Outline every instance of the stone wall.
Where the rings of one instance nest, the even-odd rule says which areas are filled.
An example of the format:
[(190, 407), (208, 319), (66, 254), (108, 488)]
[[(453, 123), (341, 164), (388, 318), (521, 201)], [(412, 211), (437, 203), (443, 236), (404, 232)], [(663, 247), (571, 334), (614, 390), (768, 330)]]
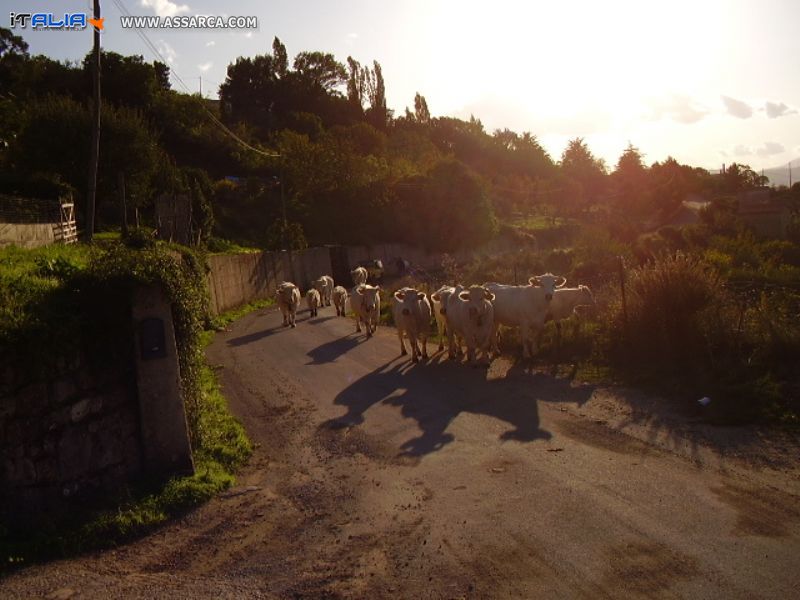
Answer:
[(99, 490), (108, 493), (120, 488), (141, 471), (142, 459), (140, 440), (139, 413), (133, 367), (106, 368), (99, 373), (78, 359), (71, 364), (62, 363), (49, 380), (30, 383), (19, 380), (10, 369), (6, 370), (0, 391), (0, 511), (16, 520), (38, 512), (68, 508), (71, 500), (78, 502)]

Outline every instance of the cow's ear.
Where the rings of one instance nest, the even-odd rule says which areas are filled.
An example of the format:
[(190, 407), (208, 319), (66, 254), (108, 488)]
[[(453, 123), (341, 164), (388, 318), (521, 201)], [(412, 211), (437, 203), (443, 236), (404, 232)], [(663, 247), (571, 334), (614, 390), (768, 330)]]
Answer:
[(567, 282), (566, 278), (562, 276), (563, 277), (558, 277), (561, 279), (561, 283), (556, 285), (557, 288), (561, 288), (565, 286)]
[(405, 297), (405, 292), (399, 291), (398, 291), (394, 293), (394, 297), (398, 300), (403, 300)]
[(494, 301), (495, 297), (495, 295), (491, 292), (487, 290), (485, 290), (485, 298), (491, 302)]
[(533, 286), (538, 286), (540, 285), (540, 281), (538, 277), (536, 276), (529, 278), (529, 283)]
[(423, 292), (418, 292), (417, 295), (417, 299), (421, 301), (422, 300), (426, 299), (426, 294)]
[(355, 289), (355, 290), (357, 294), (362, 295), (363, 295), (363, 290), (364, 290), (363, 286), (360, 286)]
[(438, 292), (437, 293), (431, 294), (431, 299), (437, 302), (441, 301), (441, 297)]
[(458, 295), (461, 300), (468, 301), (469, 299), (469, 292), (467, 291), (463, 291)]

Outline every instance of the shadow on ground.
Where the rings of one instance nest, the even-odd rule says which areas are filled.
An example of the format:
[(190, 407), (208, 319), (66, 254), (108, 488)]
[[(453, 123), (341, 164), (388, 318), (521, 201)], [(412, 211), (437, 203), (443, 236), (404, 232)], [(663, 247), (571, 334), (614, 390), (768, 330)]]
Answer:
[[(366, 411), (380, 403), (400, 407), (403, 416), (415, 419), (423, 434), (403, 443), (400, 448), (402, 456), (422, 456), (439, 450), (455, 439), (448, 429), (451, 422), (461, 413), (471, 413), (489, 416), (508, 424), (510, 428), (500, 435), (500, 439), (524, 442), (551, 438), (551, 432), (541, 429), (538, 408), (538, 400), (574, 402), (581, 405), (587, 401), (593, 390), (591, 386), (572, 387), (568, 381), (543, 374), (532, 372), (523, 365), (513, 365), (500, 374), (447, 361), (442, 354), (437, 354), (428, 361), (414, 365), (404, 358), (393, 360), (351, 384), (335, 398), (334, 403), (346, 407), (346, 414), (325, 423), (321, 427), (334, 428), (349, 427), (363, 423)], [(320, 352), (328, 352), (325, 344)]]

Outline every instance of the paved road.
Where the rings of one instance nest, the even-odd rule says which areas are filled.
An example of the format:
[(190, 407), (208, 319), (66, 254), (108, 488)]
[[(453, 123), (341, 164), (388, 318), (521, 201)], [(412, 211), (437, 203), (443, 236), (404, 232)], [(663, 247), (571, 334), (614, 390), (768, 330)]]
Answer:
[(312, 321), (303, 313), (296, 329), (283, 329), (275, 311), (261, 311), (243, 318), (215, 340), (207, 355), (218, 366), (231, 405), (259, 446), (235, 489), (150, 537), (120, 550), (29, 569), (5, 582), (0, 595), (17, 596), (58, 593), (64, 596), (334, 598), (481, 598), (588, 597), (791, 598), (800, 590), (800, 482), (796, 450), (771, 446), (752, 431), (709, 431), (663, 412), (651, 399), (571, 383), (500, 359), (487, 371), (445, 361), (440, 354), (418, 366), (401, 357), (394, 331), (382, 327), (372, 340), (355, 334), (352, 320), (335, 317), (327, 307)]

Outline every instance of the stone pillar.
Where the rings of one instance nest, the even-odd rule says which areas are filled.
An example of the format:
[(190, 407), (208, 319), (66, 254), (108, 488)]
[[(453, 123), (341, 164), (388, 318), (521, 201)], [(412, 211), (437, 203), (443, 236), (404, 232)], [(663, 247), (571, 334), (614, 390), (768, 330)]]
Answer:
[(148, 286), (137, 288), (132, 305), (132, 315), (135, 329), (137, 381), (141, 424), (142, 445), (146, 472), (158, 476), (193, 473), (194, 469), (183, 396), (180, 381), (180, 372), (170, 304), (160, 286)]

